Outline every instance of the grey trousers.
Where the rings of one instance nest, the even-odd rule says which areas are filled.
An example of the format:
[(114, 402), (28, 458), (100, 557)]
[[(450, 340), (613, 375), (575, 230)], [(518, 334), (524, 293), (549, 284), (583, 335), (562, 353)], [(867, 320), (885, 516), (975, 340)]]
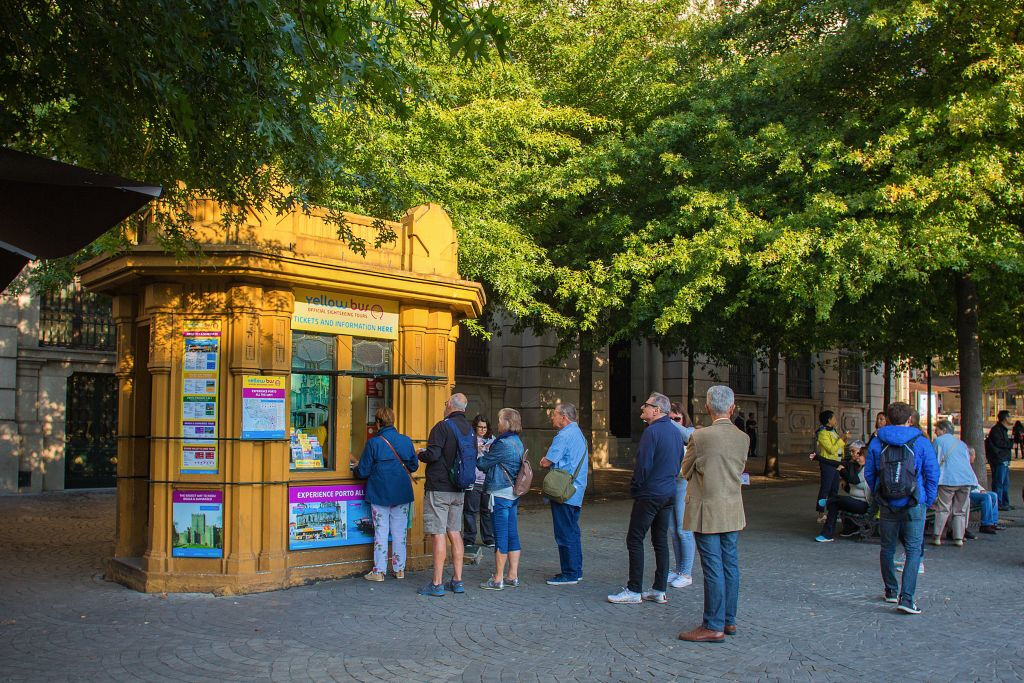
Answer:
[(938, 537), (942, 536), (948, 519), (953, 539), (961, 539), (965, 536), (970, 505), (970, 486), (947, 486), (939, 485), (938, 490), (934, 521), (933, 534)]

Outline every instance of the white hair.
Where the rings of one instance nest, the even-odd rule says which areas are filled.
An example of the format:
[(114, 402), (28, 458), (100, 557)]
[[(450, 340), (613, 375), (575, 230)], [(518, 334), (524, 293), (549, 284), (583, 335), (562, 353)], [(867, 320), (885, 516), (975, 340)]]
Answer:
[(652, 392), (649, 397), (647, 402), (660, 410), (662, 414), (667, 415), (671, 412), (671, 402), (669, 398), (663, 394), (655, 392)]
[(724, 385), (714, 385), (709, 388), (707, 392), (707, 404), (712, 414), (717, 415), (724, 415), (729, 413), (735, 402), (735, 395), (732, 389)]
[(468, 399), (463, 393), (457, 393), (450, 396), (449, 402), (452, 408), (457, 411), (465, 411), (468, 405)]
[(573, 422), (577, 422), (577, 410), (574, 404), (570, 403), (561, 403), (555, 407), (555, 411), (564, 417)]

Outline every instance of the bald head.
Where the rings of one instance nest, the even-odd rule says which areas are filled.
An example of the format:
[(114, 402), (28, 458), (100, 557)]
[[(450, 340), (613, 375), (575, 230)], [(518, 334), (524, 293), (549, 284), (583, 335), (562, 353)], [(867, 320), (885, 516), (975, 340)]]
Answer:
[(462, 393), (454, 393), (447, 401), (445, 409), (445, 417), (454, 412), (464, 412), (468, 405), (468, 398)]

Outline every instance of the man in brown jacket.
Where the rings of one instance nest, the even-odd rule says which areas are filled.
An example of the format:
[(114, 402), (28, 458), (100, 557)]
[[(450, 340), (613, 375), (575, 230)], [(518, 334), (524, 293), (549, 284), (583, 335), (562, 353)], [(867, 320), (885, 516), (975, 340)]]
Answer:
[(706, 407), (713, 420), (713, 425), (696, 431), (691, 437), (682, 465), (682, 474), (688, 481), (683, 527), (694, 532), (704, 575), (704, 610), (702, 626), (679, 634), (679, 639), (694, 642), (722, 642), (725, 635), (735, 635), (739, 584), (737, 544), (738, 532), (746, 526), (741, 491), (741, 482), (749, 447), (749, 436), (737, 428), (730, 418), (736, 409), (734, 392), (727, 386), (716, 385), (708, 389)]

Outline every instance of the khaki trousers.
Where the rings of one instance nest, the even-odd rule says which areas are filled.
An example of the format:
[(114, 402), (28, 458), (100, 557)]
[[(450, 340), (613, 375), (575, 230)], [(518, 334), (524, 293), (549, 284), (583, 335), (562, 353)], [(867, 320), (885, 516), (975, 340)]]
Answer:
[(953, 539), (963, 539), (966, 530), (970, 505), (970, 486), (947, 486), (939, 485), (937, 496), (933, 530), (933, 534), (938, 537), (942, 536), (948, 519)]

